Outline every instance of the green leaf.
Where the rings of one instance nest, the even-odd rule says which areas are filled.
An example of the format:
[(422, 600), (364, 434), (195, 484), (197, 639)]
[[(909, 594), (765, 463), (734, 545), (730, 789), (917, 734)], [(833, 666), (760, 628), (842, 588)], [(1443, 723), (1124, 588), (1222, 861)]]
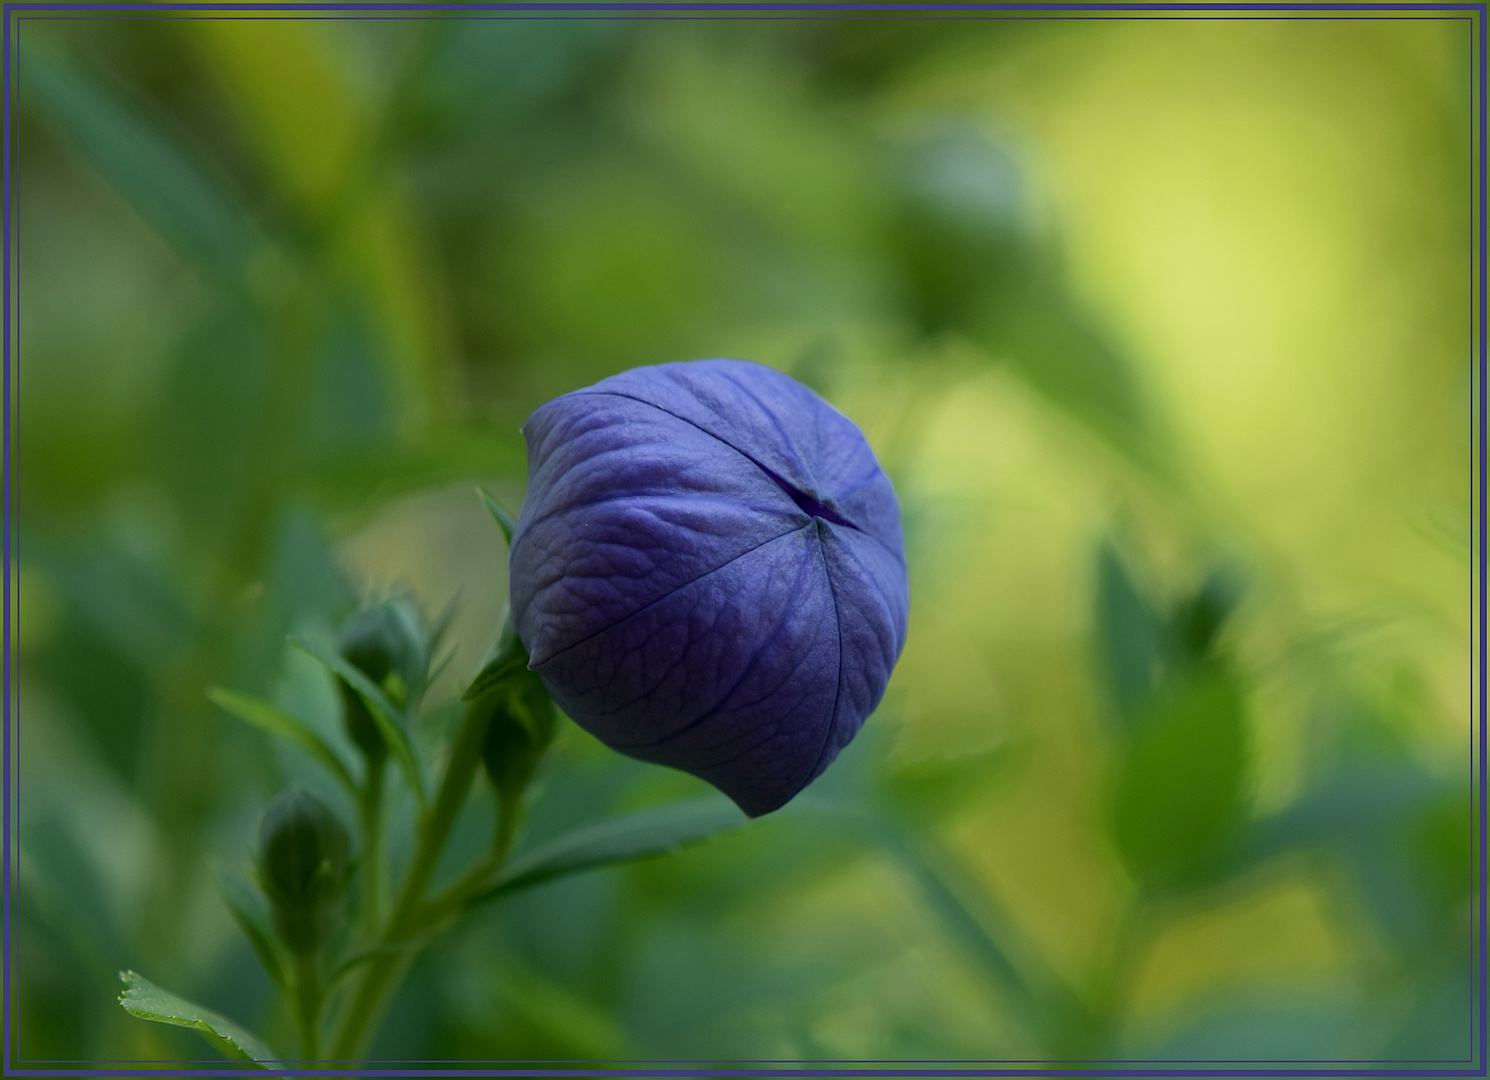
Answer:
[(234, 919), (254, 949), (271, 980), (283, 991), (287, 989), (288, 981), (269, 917), (251, 888), (237, 877), (219, 871), (218, 878), (219, 893)]
[(355, 798), (358, 793), (357, 786), (346, 767), (324, 740), (301, 721), (268, 702), (253, 696), (214, 687), (208, 691), (208, 699), (228, 713), (271, 735), (281, 738), (304, 751), (320, 764)]
[(1111, 541), (1104, 540), (1099, 550), (1097, 564), (1096, 631), (1100, 668), (1112, 703), (1125, 731), (1132, 736), (1170, 661), (1169, 631), (1163, 616), (1150, 604), (1129, 574)]
[(484, 504), (501, 529), (509, 546), (516, 528), (516, 522), (507, 510), (489, 493), (484, 489), (478, 487), (477, 491)]
[(1181, 685), (1172, 696), (1159, 700), (1144, 722), (1117, 779), (1112, 807), (1112, 824), (1118, 849), (1135, 880), (1150, 890), (1184, 886), (1202, 877), (1222, 860), (1233, 829), (1240, 824), (1247, 749), (1241, 690), (1236, 675), (1220, 665), (1213, 665)]
[(735, 805), (722, 798), (710, 797), (642, 811), (573, 832), (512, 861), (489, 889), (470, 900), (471, 907), (561, 877), (622, 863), (670, 853), (748, 824), (749, 820)]
[(124, 971), (119, 974), (126, 987), (118, 1000), (124, 1009), (138, 1018), (196, 1030), (208, 1042), (230, 1059), (266, 1064), (284, 1061), (262, 1040), (227, 1018), (161, 989), (133, 971)]
[(403, 718), (401, 713), (389, 700), (382, 690), (360, 670), (332, 651), (325, 650), (300, 638), (291, 636), (290, 643), (305, 652), (347, 682), (365, 702), (369, 712), (387, 742), (422, 810), (427, 800), (421, 769), (404, 726), (398, 721)]
[(42, 106), (56, 127), (117, 192), (123, 196), (148, 223), (177, 248), (223, 276), (237, 276), (246, 261), (251, 244), (246, 217), (198, 159), (163, 128), (112, 90), (61, 56), (30, 42), (22, 53), (21, 74), (25, 91)]

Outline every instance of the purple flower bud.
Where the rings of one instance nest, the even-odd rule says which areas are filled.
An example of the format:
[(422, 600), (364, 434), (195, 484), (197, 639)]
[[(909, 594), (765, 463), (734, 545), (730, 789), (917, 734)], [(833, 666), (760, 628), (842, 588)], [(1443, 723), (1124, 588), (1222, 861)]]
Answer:
[(529, 450), (529, 487), (509, 556), (513, 623), (536, 671), (560, 707), (582, 727), (622, 754), (688, 771), (715, 785), (754, 817), (780, 808), (825, 769), (878, 705), (906, 637), (908, 591), (898, 504), (892, 486), (856, 425), (788, 376), (754, 363), (719, 359), (637, 368), (549, 401), (523, 426)]

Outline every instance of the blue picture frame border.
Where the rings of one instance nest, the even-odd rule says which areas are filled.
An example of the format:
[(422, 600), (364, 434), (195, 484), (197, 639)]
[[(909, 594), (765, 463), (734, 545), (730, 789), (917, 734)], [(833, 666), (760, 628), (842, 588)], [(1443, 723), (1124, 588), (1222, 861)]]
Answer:
[[(469, 1062), (379, 1062), (400, 1067), (318, 1067), (321, 1075), (375, 1077), (997, 1077), (1487, 1077), (1487, 853), (1486, 777), (1490, 767), (1490, 734), (1487, 730), (1486, 434), (1487, 312), (1487, 92), (1486, 3), (1237, 2), (1149, 3), (1052, 2), (800, 2), (723, 0), (703, 3), (643, 2), (451, 2), (439, 0), (305, 0), (216, 3), (38, 0), (0, 5), (3, 10), (3, 193), (3, 268), (0, 273), (4, 296), (0, 422), (3, 507), (3, 626), (0, 631), (4, 731), (0, 741), (4, 865), (0, 877), (5, 899), (0, 944), (3, 1075), (31, 1077), (244, 1076), (245, 1067), (179, 1060), (179, 1068), (128, 1068), (125, 1061), (46, 1062), (71, 1068), (31, 1068), (13, 1058), (12, 1019), (16, 972), (12, 966), (13, 771), (15, 566), (12, 539), (15, 374), (12, 128), (16, 106), (13, 65), (15, 23), (19, 18), (116, 17), (142, 18), (223, 17), (424, 17), (431, 15), (550, 18), (567, 14), (696, 18), (716, 15), (760, 18), (842, 14), (912, 19), (948, 15), (999, 17), (1118, 19), (1270, 18), (1415, 19), (1469, 18), (1473, 22), (1478, 173), (1475, 188), (1477, 262), (1478, 492), (1478, 825), (1477, 1054), (1464, 1062), (1384, 1062), (1352, 1062), (1354, 1068), (1311, 1068), (1329, 1062), (1267, 1061), (1272, 1068), (1156, 1067), (1187, 1064), (1179, 1061), (835, 1062), (746, 1062), (630, 1061), (610, 1063), (544, 1062)], [(279, 1076), (304, 1075), (306, 1068), (287, 1061), (285, 1067), (249, 1071)]]

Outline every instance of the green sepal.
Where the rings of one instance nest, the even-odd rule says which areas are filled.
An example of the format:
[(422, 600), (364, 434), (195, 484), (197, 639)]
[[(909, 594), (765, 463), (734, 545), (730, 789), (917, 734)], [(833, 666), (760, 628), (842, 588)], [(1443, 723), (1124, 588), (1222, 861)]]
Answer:
[(484, 695), (498, 690), (515, 672), (527, 670), (528, 656), (520, 641), (509, 627), (505, 627), (498, 647), (486, 662), (462, 695), (461, 701), (469, 703)]
[(483, 503), (502, 531), (509, 548), (516, 528), (516, 521), (506, 509), (486, 490), (478, 487), (477, 492)]

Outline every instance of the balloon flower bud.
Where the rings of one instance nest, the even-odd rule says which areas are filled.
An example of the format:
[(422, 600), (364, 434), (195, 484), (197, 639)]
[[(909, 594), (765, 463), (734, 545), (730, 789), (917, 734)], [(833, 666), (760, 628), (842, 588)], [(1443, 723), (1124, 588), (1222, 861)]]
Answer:
[[(418, 615), (401, 601), (386, 601), (353, 616), (341, 629), (337, 646), (344, 658), (360, 670), (374, 683), (384, 687), (395, 702), (400, 702), (422, 659)], [(384, 739), (360, 695), (345, 680), (338, 680), (348, 734), (356, 745), (369, 757), (381, 756), (387, 752)]]
[(562, 709), (585, 729), (621, 753), (688, 771), (717, 786), (753, 817), (779, 808), (827, 768), (879, 702), (906, 638), (908, 590), (898, 503), (892, 486), (857, 427), (805, 386), (766, 367), (729, 359), (640, 367), (547, 402), (524, 425), (529, 454), (529, 488), (510, 551), (511, 608), (529, 663)]
[(313, 952), (324, 942), (332, 929), (349, 870), (349, 839), (345, 828), (326, 804), (311, 793), (294, 788), (278, 797), (268, 810), (260, 828), (259, 876), (272, 905), (275, 921), (286, 944), (297, 953)]
[(483, 763), (502, 802), (508, 805), (515, 804), (529, 784), (544, 753), (552, 740), (556, 719), (553, 701), (537, 677), (529, 670), (521, 668), (490, 693), (477, 698), (474, 706), (488, 709), (490, 713), (483, 744)]

